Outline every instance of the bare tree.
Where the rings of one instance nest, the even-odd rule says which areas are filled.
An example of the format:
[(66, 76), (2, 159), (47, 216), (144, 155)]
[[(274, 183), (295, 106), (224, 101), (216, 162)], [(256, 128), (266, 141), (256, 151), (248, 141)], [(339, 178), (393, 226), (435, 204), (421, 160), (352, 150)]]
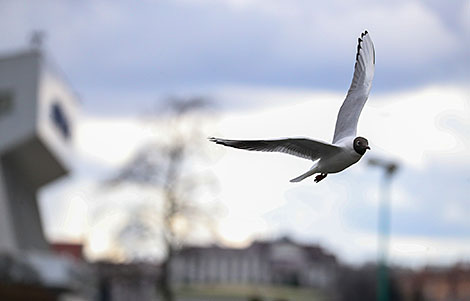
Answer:
[[(203, 98), (192, 98), (188, 99), (171, 99), (157, 115), (153, 114), (146, 117), (149, 127), (159, 139), (155, 142), (139, 150), (132, 160), (121, 169), (117, 175), (107, 182), (110, 186), (125, 183), (130, 183), (153, 188), (158, 194), (162, 207), (159, 213), (159, 222), (165, 256), (161, 264), (161, 276), (158, 282), (157, 286), (164, 300), (171, 301), (175, 299), (171, 287), (171, 261), (176, 251), (182, 244), (187, 233), (178, 228), (178, 223), (182, 220), (189, 222), (198, 221), (207, 224), (210, 231), (212, 221), (209, 216), (195, 201), (202, 188), (211, 186), (212, 180), (208, 175), (193, 174), (185, 172), (190, 169), (196, 155), (203, 155), (201, 145), (204, 141), (201, 130), (201, 113), (207, 108), (208, 104)], [(121, 234), (125, 235), (133, 231), (149, 233), (148, 229), (134, 217), (131, 217), (132, 222), (124, 228)]]

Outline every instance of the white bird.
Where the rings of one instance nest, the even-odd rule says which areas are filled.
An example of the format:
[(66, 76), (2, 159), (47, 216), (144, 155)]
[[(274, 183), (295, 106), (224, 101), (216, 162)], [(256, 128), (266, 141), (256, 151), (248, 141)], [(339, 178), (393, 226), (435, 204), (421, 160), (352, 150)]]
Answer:
[(368, 149), (370, 150), (367, 139), (360, 137), (356, 137), (358, 119), (368, 97), (374, 75), (375, 65), (375, 52), (373, 43), (368, 32), (365, 31), (358, 40), (356, 59), (352, 82), (345, 99), (338, 113), (332, 144), (306, 138), (288, 138), (273, 140), (232, 140), (210, 137), (210, 141), (226, 146), (253, 151), (282, 152), (314, 161), (313, 165), (309, 171), (289, 181), (299, 182), (308, 177), (318, 173), (314, 180), (317, 184), (330, 173), (337, 173), (358, 162)]

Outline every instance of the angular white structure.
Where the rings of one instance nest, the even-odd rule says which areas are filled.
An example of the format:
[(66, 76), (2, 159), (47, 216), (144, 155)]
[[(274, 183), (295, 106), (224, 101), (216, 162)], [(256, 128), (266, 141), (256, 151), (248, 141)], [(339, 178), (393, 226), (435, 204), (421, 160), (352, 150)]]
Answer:
[(0, 251), (31, 250), (48, 250), (48, 244), (44, 239), (36, 197), (38, 188), (66, 174), (69, 170), (67, 162), (72, 155), (73, 118), (76, 112), (78, 100), (58, 71), (50, 64), (39, 50), (32, 50), (0, 57)]

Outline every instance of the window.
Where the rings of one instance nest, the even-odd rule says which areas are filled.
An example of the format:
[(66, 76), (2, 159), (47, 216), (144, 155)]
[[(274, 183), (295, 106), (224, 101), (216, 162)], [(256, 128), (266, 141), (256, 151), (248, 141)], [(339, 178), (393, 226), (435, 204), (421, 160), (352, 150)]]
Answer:
[(54, 102), (51, 107), (51, 118), (56, 127), (58, 128), (64, 139), (68, 139), (71, 135), (70, 128), (67, 117), (64, 112), (62, 108), (58, 102)]
[(11, 91), (4, 90), (0, 90), (0, 118), (7, 113), (12, 110), (13, 104), (13, 96), (11, 92)]

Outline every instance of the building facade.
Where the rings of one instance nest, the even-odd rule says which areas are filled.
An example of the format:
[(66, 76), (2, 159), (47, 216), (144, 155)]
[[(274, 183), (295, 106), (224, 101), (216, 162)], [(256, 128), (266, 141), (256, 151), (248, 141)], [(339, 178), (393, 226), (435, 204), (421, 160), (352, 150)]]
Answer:
[(90, 271), (84, 263), (54, 253), (45, 238), (38, 208), (37, 197), (38, 190), (45, 185), (67, 174), (70, 170), (69, 164), (73, 156), (73, 122), (78, 106), (77, 98), (59, 70), (49, 61), (40, 49), (34, 48), (0, 56), (0, 286), (0, 300), (35, 300), (34, 293), (43, 300), (64, 300), (65, 296), (79, 300), (91, 300), (93, 292), (87, 292), (91, 282)]
[(329, 254), (319, 246), (298, 244), (286, 238), (273, 241), (259, 241), (252, 243), (249, 247), (241, 249), (229, 248), (224, 248), (216, 246), (208, 247), (185, 247), (177, 254), (172, 262), (172, 280), (175, 285), (216, 284), (249, 284), (260, 285), (265, 284), (269, 285), (274, 284), (326, 288), (332, 284), (335, 278), (337, 263), (335, 256)]
[(451, 300), (460, 301), (470, 300), (470, 264), (465, 264), (457, 264), (451, 267), (427, 267), (417, 271), (408, 271), (400, 273), (399, 281), (404, 301), (424, 300), (443, 301)]
[(72, 141), (73, 121), (78, 103), (77, 98), (61, 75), (38, 49), (32, 49), (0, 57), (0, 251), (14, 252), (19, 251), (49, 251), (49, 246), (44, 237), (37, 202), (37, 191), (43, 186), (68, 173), (69, 169), (68, 164), (73, 153)]

